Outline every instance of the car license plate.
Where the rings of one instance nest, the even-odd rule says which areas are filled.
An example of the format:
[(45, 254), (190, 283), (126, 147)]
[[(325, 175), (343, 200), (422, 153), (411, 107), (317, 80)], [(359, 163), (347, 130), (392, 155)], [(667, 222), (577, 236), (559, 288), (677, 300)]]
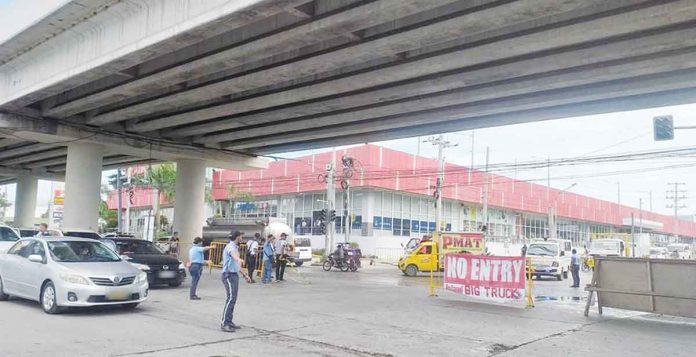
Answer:
[(176, 277), (177, 273), (174, 271), (161, 271), (159, 272), (158, 273), (158, 277), (167, 279)]
[(116, 291), (108, 292), (106, 296), (108, 300), (126, 300), (130, 299), (131, 295), (131, 292), (126, 290), (118, 290)]

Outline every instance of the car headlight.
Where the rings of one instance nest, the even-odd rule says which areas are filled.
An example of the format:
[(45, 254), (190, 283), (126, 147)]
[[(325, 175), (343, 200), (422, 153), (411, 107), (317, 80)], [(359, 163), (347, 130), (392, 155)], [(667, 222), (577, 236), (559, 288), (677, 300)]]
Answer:
[(68, 283), (75, 284), (89, 285), (90, 283), (88, 279), (79, 275), (63, 274), (61, 274), (60, 277), (63, 281)]
[(136, 283), (144, 282), (147, 281), (147, 273), (143, 271), (139, 272), (136, 279)]
[(559, 262), (555, 261), (552, 263), (552, 267), (557, 267), (559, 266)]
[(146, 272), (150, 271), (150, 267), (147, 265), (135, 263), (131, 263), (133, 266), (144, 272)]
[(180, 262), (180, 264), (178, 268), (180, 270), (184, 270), (185, 268), (185, 266), (183, 262)]

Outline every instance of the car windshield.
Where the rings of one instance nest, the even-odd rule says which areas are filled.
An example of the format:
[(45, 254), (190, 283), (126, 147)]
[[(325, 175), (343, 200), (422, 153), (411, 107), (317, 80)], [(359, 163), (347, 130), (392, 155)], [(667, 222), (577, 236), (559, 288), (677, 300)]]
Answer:
[(165, 254), (160, 248), (151, 242), (143, 240), (129, 240), (127, 241), (117, 241), (115, 242), (117, 246), (119, 254), (126, 255), (161, 255)]
[(620, 246), (619, 242), (616, 241), (602, 240), (591, 241), (591, 249), (596, 250), (619, 250)]
[(528, 249), (526, 253), (527, 255), (546, 256), (556, 256), (558, 253), (558, 246), (554, 244), (531, 244)]
[(15, 232), (15, 231), (8, 227), (0, 227), (0, 241), (6, 241), (13, 242), (19, 240), (20, 238)]
[(120, 261), (120, 259), (115, 253), (99, 242), (69, 241), (49, 241), (47, 244), (52, 257), (56, 262), (113, 262)]
[(71, 237), (83, 238), (94, 239), (100, 239), (101, 237), (98, 233), (92, 232), (83, 232), (73, 231), (72, 231), (65, 232), (65, 235)]
[(294, 245), (298, 247), (307, 247), (311, 246), (311, 240), (308, 238), (295, 238), (294, 241)]

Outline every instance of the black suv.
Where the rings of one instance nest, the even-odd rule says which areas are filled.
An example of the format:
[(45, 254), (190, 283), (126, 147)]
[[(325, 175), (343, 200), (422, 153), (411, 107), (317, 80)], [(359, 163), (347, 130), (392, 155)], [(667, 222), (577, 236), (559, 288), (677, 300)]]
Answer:
[(152, 242), (140, 239), (126, 238), (106, 238), (101, 240), (110, 247), (116, 246), (115, 251), (120, 255), (128, 257), (128, 261), (147, 273), (149, 286), (158, 285), (168, 285), (173, 287), (177, 287), (181, 285), (185, 279), (186, 274), (184, 265), (176, 258), (165, 253), (156, 245)]

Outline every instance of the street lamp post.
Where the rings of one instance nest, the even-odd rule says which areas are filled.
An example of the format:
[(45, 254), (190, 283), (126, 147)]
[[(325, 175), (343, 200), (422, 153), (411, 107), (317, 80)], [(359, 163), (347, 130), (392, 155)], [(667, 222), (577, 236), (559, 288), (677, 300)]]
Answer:
[(549, 239), (557, 239), (557, 214), (556, 209), (558, 196), (571, 189), (577, 185), (577, 183), (574, 183), (560, 191), (555, 195), (554, 200), (553, 206), (549, 208), (550, 212), (549, 219), (550, 217), (549, 228)]

